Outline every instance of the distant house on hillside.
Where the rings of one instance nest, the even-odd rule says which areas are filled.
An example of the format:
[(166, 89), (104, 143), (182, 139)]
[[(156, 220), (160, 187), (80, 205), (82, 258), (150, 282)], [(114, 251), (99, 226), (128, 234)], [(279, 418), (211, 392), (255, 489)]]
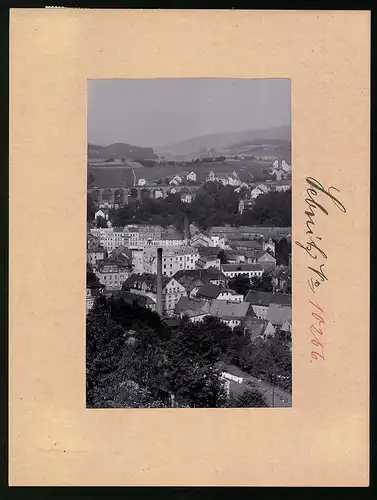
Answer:
[(183, 182), (183, 178), (179, 175), (177, 174), (170, 180), (169, 185), (174, 186), (176, 186), (182, 183)]
[(197, 178), (196, 172), (192, 171), (187, 175), (187, 181), (194, 182), (196, 182)]
[(183, 192), (181, 195), (181, 201), (184, 203), (191, 203), (193, 198), (192, 194), (188, 192)]
[(253, 199), (241, 199), (239, 202), (238, 207), (238, 211), (241, 216), (245, 210), (249, 210), (250, 209), (254, 206), (255, 202), (255, 198)]
[(217, 174), (216, 175), (214, 171), (211, 171), (206, 179), (206, 182), (219, 182), (223, 184), (224, 186), (228, 185), (233, 186), (238, 186), (242, 183), (241, 182), (238, 175), (234, 170), (232, 174)]
[(103, 208), (96, 211), (94, 216), (94, 220), (98, 220), (96, 219), (100, 217), (102, 218), (106, 221), (110, 220), (109, 219), (109, 214), (110, 210), (107, 208)]

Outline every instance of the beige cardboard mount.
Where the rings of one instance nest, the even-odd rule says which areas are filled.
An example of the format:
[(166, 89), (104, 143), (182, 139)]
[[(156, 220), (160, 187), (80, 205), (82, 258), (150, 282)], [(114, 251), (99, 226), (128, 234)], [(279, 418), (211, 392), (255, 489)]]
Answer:
[[(369, 105), (370, 13), (359, 11), (143, 11), (60, 9), (18, 9), (11, 11), (11, 57), (10, 272), (10, 485), (144, 485), (367, 486), (369, 473)], [(293, 191), (293, 240), (306, 241), (306, 176), (316, 178), (324, 187), (335, 186), (347, 212), (342, 214), (325, 194), (320, 195), (330, 215), (317, 212), (315, 229), (327, 254), (326, 271), (329, 279), (316, 290), (316, 299), (324, 312), (323, 337), (325, 360), (312, 360), (312, 297), (308, 282), (308, 253), (293, 244), (293, 407), (289, 409), (224, 409), (86, 410), (85, 400), (86, 151), (87, 80), (94, 78), (153, 78), (157, 77), (291, 78), (292, 99)]]

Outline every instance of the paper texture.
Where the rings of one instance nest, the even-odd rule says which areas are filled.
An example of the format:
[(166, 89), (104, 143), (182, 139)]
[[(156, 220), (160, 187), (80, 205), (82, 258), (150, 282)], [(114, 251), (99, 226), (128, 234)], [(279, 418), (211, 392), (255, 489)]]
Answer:
[[(369, 476), (369, 105), (370, 12), (357, 11), (139, 11), (60, 9), (18, 9), (11, 11), (10, 232), (10, 485), (77, 485), (368, 486)], [(306, 177), (311, 176), (327, 187), (337, 186), (337, 195), (348, 211), (343, 213), (322, 197), (330, 216), (317, 214), (316, 230), (326, 248), (328, 281), (319, 287), (316, 297), (324, 312), (325, 361), (311, 361), (311, 312), (307, 253), (293, 243), (293, 405), (292, 409), (86, 410), (85, 400), (86, 153), (87, 79), (92, 78), (143, 78), (174, 77), (290, 78), (292, 86), (293, 242), (306, 240)]]

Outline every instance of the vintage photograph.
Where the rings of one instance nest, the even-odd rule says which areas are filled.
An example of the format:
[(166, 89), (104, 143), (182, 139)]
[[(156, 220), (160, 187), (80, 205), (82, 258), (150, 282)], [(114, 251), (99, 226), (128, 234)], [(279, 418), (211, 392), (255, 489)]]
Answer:
[(86, 283), (86, 408), (272, 408), (292, 406), (292, 241), (291, 189), (292, 169), (291, 146), (291, 84), (289, 79), (154, 78), (148, 79), (101, 79), (88, 81), (87, 154), (87, 260)]

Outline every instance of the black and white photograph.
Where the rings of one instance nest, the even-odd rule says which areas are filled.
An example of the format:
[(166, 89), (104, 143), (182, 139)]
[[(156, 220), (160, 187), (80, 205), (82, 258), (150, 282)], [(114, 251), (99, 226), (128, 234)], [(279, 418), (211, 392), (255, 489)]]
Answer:
[(256, 408), (292, 407), (292, 228), (291, 81), (285, 78), (252, 79), (208, 78), (152, 78), (148, 79), (93, 79), (87, 81), (87, 230), (86, 297), (86, 408)]

